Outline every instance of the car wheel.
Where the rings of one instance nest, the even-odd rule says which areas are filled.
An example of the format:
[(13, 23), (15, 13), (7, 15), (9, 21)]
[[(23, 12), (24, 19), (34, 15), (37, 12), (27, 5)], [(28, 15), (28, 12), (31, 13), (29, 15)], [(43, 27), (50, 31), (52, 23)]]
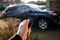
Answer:
[(47, 29), (48, 25), (48, 23), (46, 19), (40, 19), (38, 22), (38, 24), (39, 28), (43, 30)]

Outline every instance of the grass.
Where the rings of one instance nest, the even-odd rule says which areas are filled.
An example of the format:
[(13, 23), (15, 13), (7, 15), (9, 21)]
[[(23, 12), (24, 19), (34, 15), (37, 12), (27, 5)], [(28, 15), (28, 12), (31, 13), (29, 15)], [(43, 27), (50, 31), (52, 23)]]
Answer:
[[(7, 40), (15, 33), (16, 33), (19, 23), (18, 21), (19, 19), (12, 18), (9, 18), (5, 19), (0, 19), (0, 40)], [(38, 35), (32, 33), (29, 38), (29, 40), (43, 40), (42, 37), (41, 37)]]
[(43, 38), (38, 35), (32, 33), (29, 37), (29, 40), (43, 40)]

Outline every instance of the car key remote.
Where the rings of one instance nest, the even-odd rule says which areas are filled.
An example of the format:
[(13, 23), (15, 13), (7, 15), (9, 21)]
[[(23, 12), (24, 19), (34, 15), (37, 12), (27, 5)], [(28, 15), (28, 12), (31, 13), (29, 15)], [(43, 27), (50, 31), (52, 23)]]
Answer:
[(32, 27), (33, 25), (34, 19), (33, 18), (29, 18), (30, 22), (28, 26), (28, 28)]

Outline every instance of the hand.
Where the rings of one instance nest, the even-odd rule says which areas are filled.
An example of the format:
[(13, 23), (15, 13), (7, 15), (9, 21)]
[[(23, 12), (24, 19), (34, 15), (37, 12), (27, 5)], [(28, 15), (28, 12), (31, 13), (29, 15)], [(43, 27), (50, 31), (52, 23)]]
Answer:
[[(17, 33), (23, 40), (26, 40), (28, 38), (26, 37), (29, 36), (31, 32), (31, 28), (28, 29), (29, 19), (22, 21), (19, 26)], [(27, 35), (27, 34), (28, 34), (28, 35)]]

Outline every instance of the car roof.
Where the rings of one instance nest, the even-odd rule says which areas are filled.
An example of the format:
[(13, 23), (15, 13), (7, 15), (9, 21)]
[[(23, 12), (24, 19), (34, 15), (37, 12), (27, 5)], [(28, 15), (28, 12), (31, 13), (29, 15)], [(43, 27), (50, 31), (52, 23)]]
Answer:
[[(28, 6), (36, 11), (42, 11), (44, 10), (40, 10), (39, 5), (38, 5), (36, 4), (29, 3), (27, 4), (13, 4), (8, 6), (7, 8), (18, 6), (24, 5)], [(45, 7), (44, 6), (46, 5), (40, 5), (41, 6)]]
[(39, 6), (37, 4), (33, 4), (29, 3), (27, 4), (13, 4), (8, 6), (7, 8), (18, 6), (24, 5), (28, 6), (33, 9), (37, 11), (40, 11)]
[(39, 5), (39, 7), (46, 7), (46, 5)]
[[(38, 5), (29, 3), (27, 4), (13, 4), (8, 6), (8, 7), (12, 7), (17, 6), (25, 5), (29, 6), (38, 7)], [(33, 5), (34, 5), (35, 6), (33, 6)]]

